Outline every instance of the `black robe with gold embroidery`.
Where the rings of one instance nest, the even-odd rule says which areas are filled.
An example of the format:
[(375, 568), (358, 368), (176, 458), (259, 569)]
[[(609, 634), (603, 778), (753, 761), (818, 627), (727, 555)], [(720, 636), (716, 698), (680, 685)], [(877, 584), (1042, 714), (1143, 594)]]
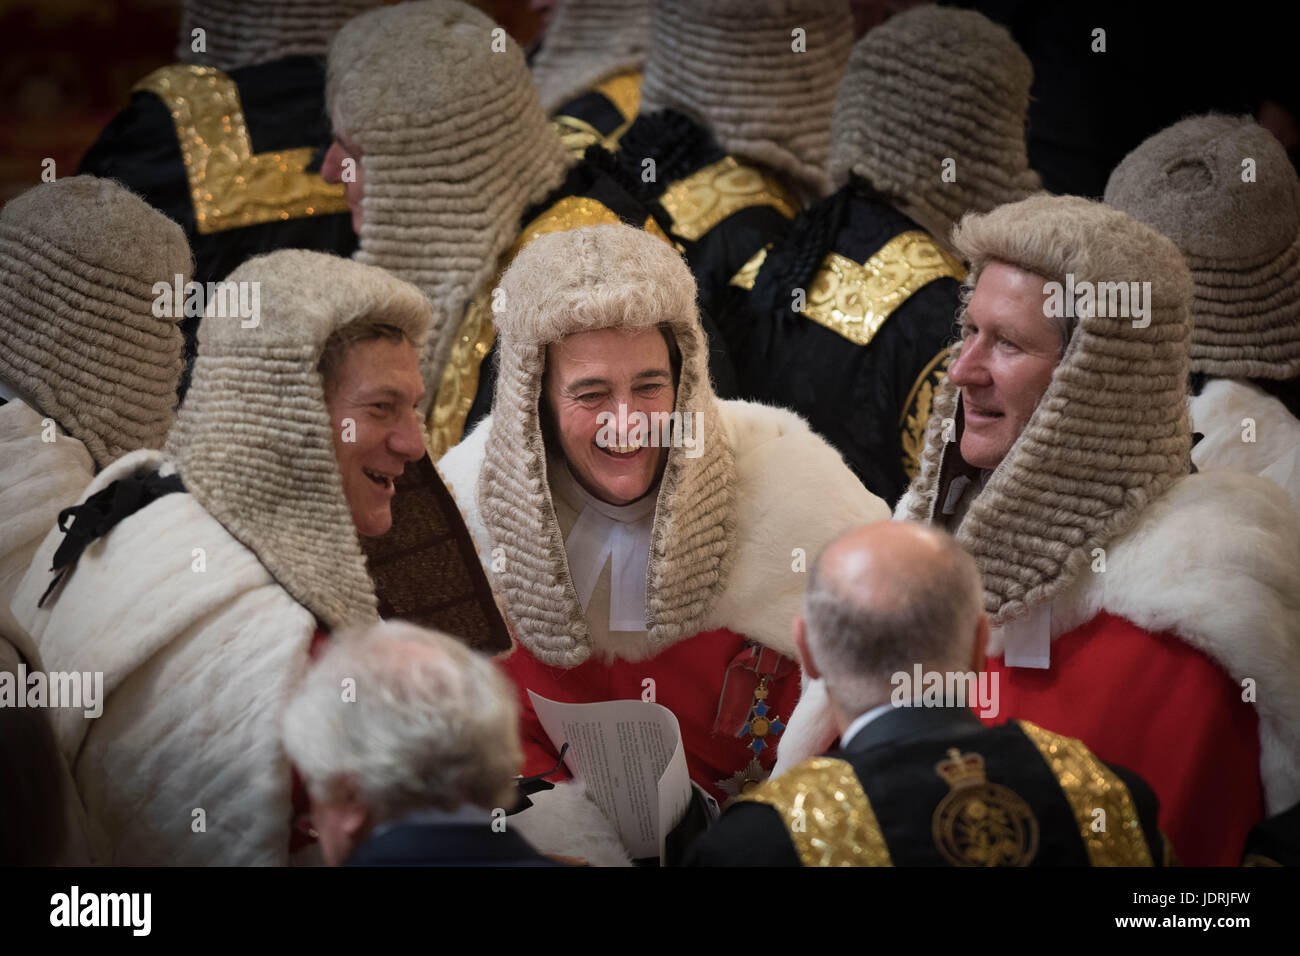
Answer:
[(732, 278), (717, 319), (735, 368), (740, 397), (793, 408), (837, 448), (868, 489), (893, 505), (917, 471), (931, 397), (943, 373), (944, 350), (953, 337), (963, 267), (916, 224), (857, 180), (799, 214), (788, 232), (767, 249), (761, 249)]
[[(700, 309), (710, 333), (709, 323), (716, 320), (731, 278), (758, 251), (785, 233), (800, 204), (775, 176), (727, 154), (707, 128), (675, 110), (665, 110), (637, 117), (620, 139), (616, 160), (628, 176), (643, 182), (668, 219), (671, 236), (682, 248), (698, 284)], [(739, 396), (719, 393), (724, 398)]]
[[(224, 73), (214, 68), (176, 64), (158, 69), (136, 84), (129, 105), (110, 122), (83, 159), (79, 172), (118, 180), (183, 227), (195, 257), (194, 282), (219, 281), (250, 257), (282, 248), (302, 248), (350, 256), (357, 244), (341, 185), (326, 184), (318, 172), (332, 135), (324, 104), (324, 65), (321, 57), (293, 56)], [(181, 322), (186, 339), (186, 385), (194, 354), (198, 316)]]
[(1135, 774), (1103, 763), (1080, 743), (1018, 720), (988, 729), (966, 708), (898, 708), (881, 715), (858, 732), (843, 751), (801, 763), (730, 804), (720, 819), (690, 848), (685, 863), (690, 866), (1169, 866), (1168, 845), (1157, 827), (1158, 804), (1149, 787)]
[(641, 71), (628, 71), (608, 78), (589, 90), (564, 103), (552, 113), (551, 123), (561, 137), (565, 146), (575, 158), (582, 158), (590, 146), (599, 145), (611, 151), (616, 149), (620, 138), (635, 119), (639, 104), (642, 75)]

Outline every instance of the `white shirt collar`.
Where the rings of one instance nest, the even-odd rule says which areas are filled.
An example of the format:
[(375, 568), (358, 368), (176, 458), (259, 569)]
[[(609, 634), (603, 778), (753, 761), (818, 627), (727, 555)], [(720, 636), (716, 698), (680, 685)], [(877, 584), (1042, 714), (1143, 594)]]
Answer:
[(613, 631), (645, 631), (646, 574), (658, 491), (653, 488), (642, 498), (623, 506), (613, 505), (596, 498), (580, 485), (561, 456), (549, 456), (548, 475), (552, 490), (578, 511), (578, 517), (564, 542), (571, 580), (585, 612), (588, 607), (605, 565), (611, 563), (609, 629)]
[(885, 703), (863, 713), (853, 720), (841, 735), (840, 749), (847, 747), (852, 738), (858, 734), (862, 729), (882, 715), (894, 709), (893, 703)]

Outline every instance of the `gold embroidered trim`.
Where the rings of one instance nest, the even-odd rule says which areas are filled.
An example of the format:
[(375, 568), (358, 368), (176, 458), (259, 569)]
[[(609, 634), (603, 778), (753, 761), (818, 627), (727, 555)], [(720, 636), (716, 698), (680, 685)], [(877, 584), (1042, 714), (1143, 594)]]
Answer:
[[(569, 115), (555, 115), (549, 123), (559, 136), (566, 150), (576, 159), (581, 159), (591, 145), (599, 143), (612, 150), (613, 146), (594, 126), (582, 119)], [(620, 127), (617, 131), (620, 135), (625, 127)]]
[(639, 71), (634, 70), (615, 75), (597, 85), (595, 91), (605, 96), (614, 106), (628, 125), (634, 119), (639, 109), (641, 85), (644, 75)]
[(1252, 853), (1244, 855), (1241, 865), (1243, 867), (1281, 867), (1283, 864), (1266, 856), (1259, 854)]
[(933, 280), (946, 276), (961, 280), (966, 275), (962, 264), (939, 246), (924, 232), (913, 230), (894, 236), (862, 265), (833, 252), (825, 257), (808, 292), (804, 315), (859, 345), (868, 345), (889, 315), (917, 291)]
[[(462, 439), (466, 422), (478, 389), (482, 363), (495, 341), (496, 331), (491, 311), (492, 293), (501, 274), (524, 246), (540, 236), (583, 226), (617, 224), (622, 221), (611, 209), (594, 199), (572, 196), (560, 200), (525, 226), (514, 243), (502, 258), (496, 278), (479, 292), (469, 306), (459, 326), (439, 382), (439, 386), (426, 421), (425, 445), (435, 464), (447, 451)], [(666, 242), (671, 241), (653, 218), (649, 216), (641, 228)]]
[(620, 114), (624, 121), (607, 135), (603, 134), (590, 123), (578, 117), (566, 114), (555, 115), (550, 121), (569, 153), (578, 159), (582, 158), (590, 146), (598, 143), (611, 152), (617, 151), (618, 142), (634, 120), (639, 106), (642, 73), (633, 71), (614, 76), (595, 87), (593, 91), (602, 94)]
[(803, 762), (775, 780), (770, 780), (754, 790), (737, 798), (767, 804), (779, 813), (804, 866), (893, 866), (892, 861), (876, 816), (852, 766), (843, 760), (818, 757)]
[(761, 249), (743, 265), (739, 271), (731, 278), (729, 284), (748, 290), (752, 290), (758, 274), (761, 270), (772, 244), (768, 244)]
[(482, 365), (495, 340), (496, 330), (491, 314), (491, 285), (481, 291), (470, 304), (459, 327), (440, 380), (440, 384), (428, 416), (425, 444), (432, 461), (436, 462), (463, 437), (464, 428), (477, 391)]
[[(1047, 731), (1028, 721), (1020, 720), (1016, 722), (1038, 749), (1056, 777), (1074, 813), (1091, 866), (1152, 866), (1153, 862), (1132, 797), (1123, 781), (1089, 751), (1081, 741)], [(1099, 831), (1093, 829), (1097, 808), (1104, 811), (1105, 828)]]
[[(501, 268), (502, 272), (523, 247), (540, 236), (585, 226), (619, 224), (623, 221), (609, 208), (595, 199), (577, 196), (572, 196), (561, 199), (526, 225), (505, 256), (505, 261)], [(642, 228), (668, 243), (668, 237), (652, 217), (648, 216)]]
[(773, 178), (729, 156), (671, 184), (664, 193), (661, 203), (672, 219), (674, 233), (688, 240), (698, 240), (728, 216), (741, 209), (758, 205), (769, 205), (787, 218), (792, 218), (798, 209), (797, 201)]
[(944, 348), (934, 356), (913, 383), (903, 407), (899, 422), (903, 469), (909, 481), (913, 480), (920, 471), (921, 454), (924, 448), (924, 437), (931, 411), (933, 398), (946, 375), (948, 349)]
[(314, 157), (315, 149), (304, 147), (253, 155), (236, 83), (216, 68), (176, 64), (156, 70), (137, 84), (133, 90), (152, 92), (162, 99), (173, 118), (185, 167), (198, 231), (201, 235), (262, 223), (347, 211), (342, 186), (326, 184), (319, 174), (304, 171)]

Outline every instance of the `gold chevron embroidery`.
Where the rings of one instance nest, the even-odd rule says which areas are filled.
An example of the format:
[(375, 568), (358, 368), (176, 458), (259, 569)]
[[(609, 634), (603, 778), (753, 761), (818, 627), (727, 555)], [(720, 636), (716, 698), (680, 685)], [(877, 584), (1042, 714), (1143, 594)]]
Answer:
[(586, 121), (574, 116), (561, 114), (553, 117), (550, 121), (551, 126), (559, 136), (566, 150), (576, 159), (581, 159), (591, 145), (599, 143), (611, 149), (613, 148), (596, 128)]
[(761, 270), (772, 244), (768, 244), (751, 257), (730, 280), (728, 284), (748, 290), (752, 290), (758, 274)]
[(640, 91), (643, 75), (640, 71), (633, 70), (617, 74), (597, 85), (595, 91), (605, 96), (623, 117), (625, 123), (630, 123), (639, 111)]
[(304, 172), (316, 152), (311, 146), (253, 155), (236, 84), (222, 71), (209, 67), (176, 64), (156, 70), (137, 84), (133, 90), (153, 92), (165, 103), (175, 123), (191, 195), (198, 233), (205, 234), (263, 223), (342, 212), (347, 209), (342, 185), (326, 184), (319, 174)]
[(914, 382), (905, 401), (899, 422), (903, 469), (909, 481), (915, 478), (920, 469), (921, 454), (924, 448), (924, 438), (934, 396), (946, 375), (948, 349), (944, 348), (932, 358)]
[(425, 443), (432, 461), (436, 462), (463, 437), (464, 427), (477, 392), (482, 363), (495, 341), (496, 331), (491, 315), (491, 286), (481, 291), (470, 304), (458, 329), (442, 374), (438, 390), (428, 416)]
[(892, 866), (892, 860), (874, 811), (852, 766), (845, 761), (819, 756), (799, 764), (777, 779), (768, 781), (749, 793), (735, 798), (767, 804), (778, 812), (804, 866)]
[[(425, 444), (434, 462), (461, 440), (470, 409), (476, 396), (483, 362), (495, 340), (496, 331), (491, 311), (492, 292), (500, 275), (523, 247), (540, 236), (584, 226), (618, 224), (622, 221), (608, 206), (587, 197), (571, 196), (560, 200), (525, 226), (516, 241), (502, 258), (496, 279), (479, 292), (468, 308), (452, 344), (426, 424)], [(652, 217), (648, 216), (641, 228), (665, 242), (671, 241)]]
[[(1131, 794), (1122, 780), (1088, 750), (1080, 741), (1047, 731), (1028, 721), (1018, 719), (1017, 724), (1038, 749), (1055, 776), (1075, 816), (1091, 865), (1096, 866), (1152, 866), (1153, 862)], [(1097, 808), (1105, 811), (1105, 828), (1099, 831), (1093, 829)]]
[(674, 233), (688, 240), (698, 240), (727, 217), (741, 209), (759, 205), (771, 206), (787, 218), (793, 217), (798, 209), (798, 203), (775, 179), (729, 156), (671, 184), (664, 193), (661, 203), (672, 219)]
[(823, 261), (808, 292), (804, 315), (859, 345), (868, 345), (890, 314), (926, 284), (941, 277), (964, 278), (965, 271), (961, 263), (946, 252), (924, 232), (913, 230), (894, 236), (862, 265), (836, 253), (829, 253)]

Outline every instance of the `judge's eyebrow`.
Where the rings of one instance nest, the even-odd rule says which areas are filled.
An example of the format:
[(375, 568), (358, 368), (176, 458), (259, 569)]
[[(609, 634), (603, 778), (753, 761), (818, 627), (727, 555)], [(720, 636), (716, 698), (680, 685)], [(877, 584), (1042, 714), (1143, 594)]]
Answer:
[(566, 393), (572, 394), (585, 389), (595, 387), (609, 387), (611, 384), (609, 380), (597, 377), (586, 377), (570, 383), (565, 386)]
[[(383, 400), (390, 400), (400, 402), (404, 400), (404, 393), (399, 389), (393, 386), (377, 386), (361, 392), (356, 400), (362, 403), (370, 403)], [(422, 388), (419, 396), (414, 400), (417, 405), (425, 396), (425, 392)]]
[[(568, 384), (565, 388), (566, 393), (572, 394), (587, 388), (598, 387), (603, 387), (607, 388), (611, 386), (610, 380), (598, 377), (585, 377)], [(651, 378), (662, 378), (666, 379), (670, 377), (670, 373), (666, 369), (650, 368), (634, 373), (633, 380), (640, 380)]]

